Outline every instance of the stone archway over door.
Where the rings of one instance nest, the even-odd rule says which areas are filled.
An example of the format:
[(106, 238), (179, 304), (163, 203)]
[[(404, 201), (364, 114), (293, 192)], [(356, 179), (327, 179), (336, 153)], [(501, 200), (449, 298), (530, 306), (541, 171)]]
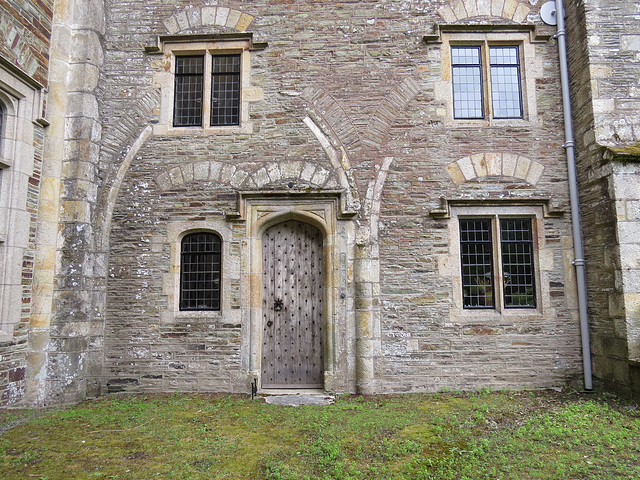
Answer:
[(262, 241), (263, 269), (263, 298), (262, 369), (261, 382), (263, 388), (322, 388), (324, 382), (323, 335), (323, 234), (311, 224), (290, 220), (271, 227), (264, 233)]

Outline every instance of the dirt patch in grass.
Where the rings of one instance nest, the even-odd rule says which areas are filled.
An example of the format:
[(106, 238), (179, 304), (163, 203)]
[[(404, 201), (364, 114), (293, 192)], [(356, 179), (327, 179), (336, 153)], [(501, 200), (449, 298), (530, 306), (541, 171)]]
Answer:
[(452, 479), (640, 479), (640, 415), (637, 407), (612, 397), (551, 392), (480, 392), (471, 394), (422, 394), (379, 396), (340, 396), (333, 405), (292, 407), (272, 405), (243, 396), (186, 394), (115, 396), (49, 411), (0, 411), (0, 479), (152, 479), (289, 479), (293, 480)]

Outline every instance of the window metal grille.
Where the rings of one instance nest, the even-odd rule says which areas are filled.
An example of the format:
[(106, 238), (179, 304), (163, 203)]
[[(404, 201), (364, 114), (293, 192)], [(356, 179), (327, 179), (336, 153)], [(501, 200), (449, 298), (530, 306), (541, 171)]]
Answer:
[(491, 219), (460, 219), (460, 231), (463, 301), (464, 308), (494, 308), (494, 282), (491, 225)]
[(520, 77), (520, 68), (518, 46), (489, 47), (490, 61), (490, 66), (493, 115), (494, 118), (522, 118), (522, 107)]
[(202, 126), (202, 120), (204, 67), (204, 56), (179, 56), (175, 58), (175, 81), (174, 104), (174, 126)]
[(212, 57), (212, 80), (211, 103), (211, 117), (210, 122), (212, 126), (239, 125), (240, 103), (240, 55), (216, 55)]
[(221, 240), (216, 234), (205, 232), (199, 232), (185, 236), (182, 241), (181, 250), (180, 310), (220, 310), (221, 286)]
[(502, 263), (504, 283), (504, 300), (505, 308), (517, 308), (521, 307), (536, 308), (532, 228), (530, 219), (501, 219), (500, 223), (501, 237)]
[(479, 119), (484, 117), (484, 111), (482, 93), (482, 81), (481, 52), (480, 47), (452, 47), (451, 51), (452, 71), (454, 114), (454, 118), (459, 119)]

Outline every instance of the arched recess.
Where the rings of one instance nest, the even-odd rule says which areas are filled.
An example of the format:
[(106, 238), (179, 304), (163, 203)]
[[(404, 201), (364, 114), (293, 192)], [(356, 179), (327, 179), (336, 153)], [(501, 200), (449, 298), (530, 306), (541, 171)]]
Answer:
[(137, 138), (129, 145), (124, 145), (121, 151), (126, 152), (124, 158), (111, 182), (105, 190), (102, 196), (100, 203), (102, 207), (98, 215), (100, 220), (99, 225), (103, 225), (97, 243), (100, 251), (107, 251), (109, 246), (109, 241), (111, 229), (111, 222), (118, 195), (124, 179), (130, 167), (133, 160), (152, 132), (151, 126), (147, 125), (141, 131)]
[(348, 251), (348, 238), (354, 236), (345, 231), (353, 227), (352, 222), (341, 222), (339, 217), (341, 212), (339, 193), (292, 195), (249, 195), (242, 199), (246, 233), (241, 252), (243, 269), (241, 286), (243, 290), (241, 306), (243, 319), (249, 327), (242, 343), (250, 347), (243, 349), (243, 360), (251, 377), (258, 379), (261, 386), (263, 329), (263, 236), (270, 227), (288, 221), (302, 222), (317, 228), (323, 235), (323, 270), (326, 274), (323, 279), (324, 353), (324, 389), (328, 391), (349, 391), (346, 378), (353, 378), (353, 372), (347, 371), (354, 364), (341, 357), (353, 351), (354, 328), (347, 320), (347, 306), (341, 299), (346, 299)]

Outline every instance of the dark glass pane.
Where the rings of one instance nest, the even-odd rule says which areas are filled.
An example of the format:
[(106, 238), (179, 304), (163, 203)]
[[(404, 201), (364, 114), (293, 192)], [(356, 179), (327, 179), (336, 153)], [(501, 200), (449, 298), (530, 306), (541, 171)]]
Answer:
[(240, 55), (222, 55), (218, 56), (213, 56), (212, 77), (211, 108), (211, 126), (234, 125), (239, 125), (240, 101)]
[(482, 79), (481, 68), (480, 47), (452, 47), (452, 75), (454, 110), (454, 118), (483, 118)]
[(213, 73), (240, 73), (240, 55), (217, 55), (213, 57)]
[(491, 92), (492, 96), (493, 118), (522, 118), (522, 107), (518, 47), (514, 46), (507, 47), (490, 47)]
[(182, 242), (181, 255), (181, 273), (180, 310), (220, 310), (221, 258), (221, 240), (217, 235), (206, 232), (200, 232), (185, 236)]
[(536, 303), (533, 252), (533, 243), (531, 219), (502, 219), (500, 223), (501, 233), (502, 262), (504, 282), (504, 296), (505, 308), (536, 308)]
[(175, 85), (174, 98), (174, 126), (202, 126), (202, 109), (204, 56), (200, 56), (190, 57), (176, 57)]
[(176, 57), (176, 64), (175, 75), (203, 75), (204, 69), (203, 56), (186, 56), (182, 57)]
[(463, 304), (464, 308), (494, 308), (494, 298), (491, 225), (491, 219), (460, 219), (461, 258), (462, 274)]

